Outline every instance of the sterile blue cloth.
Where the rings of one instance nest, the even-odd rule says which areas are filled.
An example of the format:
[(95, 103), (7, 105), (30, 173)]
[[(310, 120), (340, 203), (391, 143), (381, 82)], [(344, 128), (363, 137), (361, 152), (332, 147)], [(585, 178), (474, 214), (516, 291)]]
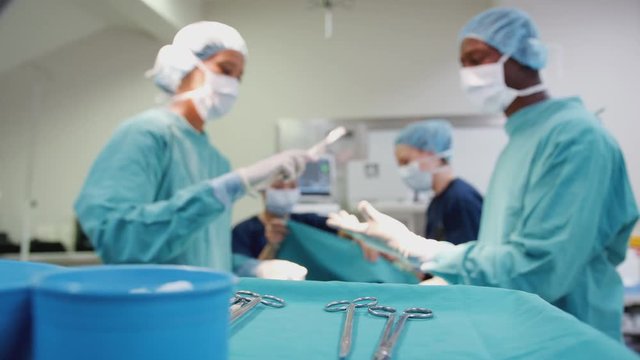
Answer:
[(638, 217), (638, 211), (629, 182), (623, 157), (618, 145), (593, 114), (589, 113), (578, 98), (548, 100), (525, 108), (510, 116), (506, 125), (509, 142), (500, 155), (485, 198), (478, 241), (466, 243), (439, 253), (429, 270), (452, 283), (502, 287), (532, 292), (617, 340), (621, 340), (621, 322), (623, 306), (623, 286), (615, 267), (625, 258), (629, 236)]
[[(258, 216), (254, 216), (235, 225), (232, 231), (232, 250), (234, 254), (239, 254), (253, 258), (258, 258), (268, 242), (265, 235), (265, 226)], [(338, 232), (326, 225), (327, 217), (311, 213), (305, 213), (303, 214), (290, 214), (289, 219), (301, 223), (332, 233)]]
[(166, 109), (153, 109), (140, 114), (121, 125), (95, 161), (74, 207), (81, 225), (105, 263), (148, 263), (193, 265), (231, 271), (231, 205), (245, 191), (239, 176), (231, 173), (228, 160), (210, 143), (206, 134), (197, 131), (182, 117)]
[(417, 283), (418, 279), (415, 274), (400, 269), (385, 259), (380, 258), (375, 262), (371, 262), (365, 259), (359, 245), (355, 242), (317, 228), (293, 221), (288, 221), (289, 235), (285, 238), (276, 258), (291, 261), (306, 267), (308, 271), (307, 280), (333, 280), (367, 282)]
[[(280, 309), (259, 306), (231, 326), (230, 360), (269, 359), (338, 359), (339, 342), (345, 316), (344, 312), (326, 312), (323, 308), (329, 301), (350, 300), (364, 296), (376, 296), (380, 304), (395, 307), (399, 312), (409, 307), (426, 307), (433, 311), (433, 319), (408, 321), (394, 351), (394, 359), (415, 360), (431, 359), (436, 360), (493, 360), (510, 359), (529, 360), (552, 359), (573, 360), (596, 359), (637, 360), (636, 355), (622, 345), (545, 302), (535, 295), (513, 290), (468, 286), (423, 286), (400, 284), (371, 284), (338, 282), (282, 281), (244, 278), (240, 280), (236, 290), (248, 290), (283, 298), (288, 304)], [(365, 309), (359, 308), (355, 315), (350, 359), (371, 359), (381, 335), (386, 319), (369, 315)]]

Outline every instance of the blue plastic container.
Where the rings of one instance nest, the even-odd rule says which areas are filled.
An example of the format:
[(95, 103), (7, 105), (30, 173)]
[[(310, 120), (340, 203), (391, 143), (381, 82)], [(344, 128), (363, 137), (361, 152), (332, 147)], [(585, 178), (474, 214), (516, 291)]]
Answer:
[(0, 359), (22, 360), (31, 358), (31, 331), (32, 327), (31, 300), (32, 286), (39, 276), (62, 268), (54, 265), (6, 260), (0, 260)]
[(233, 275), (199, 268), (173, 266), (127, 265), (82, 268), (46, 277), (35, 289), (34, 300), (34, 351), (35, 359), (95, 360), (100, 359), (226, 359), (228, 355), (229, 301), (234, 280)]

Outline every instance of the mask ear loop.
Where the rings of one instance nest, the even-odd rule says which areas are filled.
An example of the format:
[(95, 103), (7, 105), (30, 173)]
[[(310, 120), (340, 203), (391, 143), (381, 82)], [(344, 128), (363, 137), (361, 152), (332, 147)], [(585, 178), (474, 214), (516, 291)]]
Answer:
[[(191, 99), (197, 94), (205, 90), (207, 86), (210, 86), (208, 81), (205, 79), (202, 85), (198, 87), (182, 93), (177, 94), (171, 97), (171, 101), (175, 102), (177, 101), (181, 101)], [(205, 72), (205, 77), (209, 77), (211, 75), (210, 74), (204, 71), (209, 71), (207, 70), (203, 70), (204, 74)]]
[(449, 168), (451, 168), (451, 158), (453, 154), (453, 150), (454, 149), (450, 148), (448, 149), (437, 154), (437, 155), (441, 160), (445, 160), (446, 162), (445, 164), (441, 165), (436, 169), (435, 169), (433, 173), (436, 174), (434, 173), (442, 172)]
[[(532, 95), (543, 91), (547, 89), (546, 85), (542, 83), (538, 83), (538, 84), (532, 86), (528, 88), (522, 89), (514, 89), (517, 93), (518, 97), (522, 97)], [(502, 64), (506, 63), (511, 56), (508, 54), (504, 54), (498, 61), (497, 63), (501, 63)]]
[(522, 97), (532, 95), (546, 90), (547, 88), (545, 84), (541, 83), (540, 83), (525, 89), (517, 90), (518, 97)]
[(212, 73), (197, 56), (191, 51), (187, 49), (182, 48), (182, 51), (189, 54), (192, 58), (194, 62), (195, 67), (202, 71), (205, 77), (205, 78), (201, 86), (179, 94), (172, 96), (170, 100), (173, 102), (179, 101), (188, 100), (192, 99), (194, 95), (204, 90), (207, 85), (211, 82), (207, 80), (211, 78)]
[(431, 173), (433, 171), (427, 170), (423, 170), (423, 165), (427, 166), (429, 161), (430, 161), (429, 158), (425, 157), (421, 157), (412, 161), (408, 166), (413, 166), (417, 168), (420, 172), (427, 172)]
[(206, 67), (203, 62), (199, 59), (197, 59), (196, 66), (196, 67), (204, 73), (206, 79), (212, 76), (213, 75), (211, 70)]
[[(440, 165), (434, 169), (427, 172), (434, 174), (444, 171), (447, 167), (450, 167), (449, 160), (453, 153), (453, 149), (449, 149), (435, 154), (436, 157), (441, 160), (447, 160), (447, 164), (445, 165)], [(423, 171), (420, 166), (420, 163), (426, 158), (421, 158), (423, 159), (417, 159), (416, 161), (418, 168), (419, 166), (420, 171)]]
[(437, 154), (440, 159), (444, 159), (449, 160), (449, 158), (453, 155), (453, 151), (452, 149), (448, 149), (448, 150), (443, 151)]
[(502, 65), (506, 63), (511, 56), (510, 54), (506, 53), (500, 57), (500, 58), (497, 63), (502, 64)]

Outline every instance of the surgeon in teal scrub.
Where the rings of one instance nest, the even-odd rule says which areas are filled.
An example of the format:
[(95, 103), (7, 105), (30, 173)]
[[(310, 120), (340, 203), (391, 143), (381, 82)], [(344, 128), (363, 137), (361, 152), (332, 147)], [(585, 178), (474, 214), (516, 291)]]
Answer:
[(245, 41), (234, 28), (217, 22), (198, 22), (185, 27), (176, 34), (172, 44), (161, 47), (151, 74), (157, 85), (171, 97), (170, 105), (145, 111), (125, 121), (117, 130), (94, 162), (74, 207), (82, 227), (105, 263), (149, 263), (195, 265), (228, 271), (232, 270), (231, 241), (231, 209), (234, 202), (248, 191), (262, 186), (275, 176), (294, 178), (302, 172), (307, 158), (305, 152), (293, 150), (278, 154), (252, 165), (233, 171), (226, 157), (210, 143), (203, 124), (226, 115), (236, 98), (247, 55)]
[(345, 230), (368, 235), (422, 264), (421, 268), (443, 278), (449, 283), (510, 288), (534, 293), (616, 340), (621, 340), (621, 324), (623, 305), (623, 286), (615, 267), (624, 260), (630, 234), (639, 214), (629, 182), (623, 156), (617, 143), (579, 98), (549, 98), (538, 72), (545, 66), (546, 52), (534, 24), (526, 14), (514, 9), (497, 8), (481, 13), (470, 21), (460, 32), (461, 85), (471, 100), (489, 112), (503, 112), (507, 118), (505, 129), (510, 139), (499, 158), (484, 202), (478, 240), (458, 245), (421, 238), (407, 230), (403, 224), (377, 211), (367, 203), (359, 204), (365, 223), (346, 213), (332, 215), (328, 223)]

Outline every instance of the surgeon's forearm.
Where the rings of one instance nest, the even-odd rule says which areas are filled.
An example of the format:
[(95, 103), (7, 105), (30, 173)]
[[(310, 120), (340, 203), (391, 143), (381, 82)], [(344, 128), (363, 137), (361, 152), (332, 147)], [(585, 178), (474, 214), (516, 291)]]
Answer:
[[(566, 239), (548, 239), (548, 244), (541, 243), (540, 247), (525, 247), (521, 242), (491, 245), (484, 248), (479, 247), (477, 242), (472, 242), (459, 245), (440, 254), (423, 269), (443, 278), (450, 283), (498, 287), (520, 290), (535, 293), (547, 301), (552, 302), (563, 296), (576, 273), (587, 260), (585, 256), (576, 252), (575, 257), (571, 259), (572, 264), (568, 264), (563, 256), (565, 252), (559, 250), (557, 245), (567, 241)], [(581, 239), (587, 238), (583, 235)]]
[(459, 245), (442, 251), (430, 261), (422, 264), (421, 271), (431, 273), (444, 279), (451, 284), (470, 284), (465, 280), (463, 264), (466, 254), (469, 250), (475, 247), (476, 241)]
[[(168, 261), (189, 246), (193, 234), (209, 224), (228, 209), (234, 199), (242, 190), (219, 195), (223, 189), (233, 186), (233, 179), (228, 182), (222, 181), (212, 186), (209, 181), (194, 185), (179, 191), (170, 199), (142, 205), (112, 204), (100, 204), (78, 209), (78, 214), (83, 226), (93, 240), (104, 261), (112, 263), (154, 263)], [(98, 219), (91, 214), (95, 212), (105, 214)]]
[[(191, 235), (202, 229), (231, 207), (233, 202), (243, 195), (245, 191), (240, 177), (234, 173), (230, 173), (182, 189), (166, 200), (140, 205), (111, 201), (93, 201), (89, 198), (79, 201), (76, 210), (83, 227), (93, 241), (103, 260), (109, 263), (155, 263), (169, 261), (190, 245)], [(95, 214), (101, 214), (98, 218)]]

